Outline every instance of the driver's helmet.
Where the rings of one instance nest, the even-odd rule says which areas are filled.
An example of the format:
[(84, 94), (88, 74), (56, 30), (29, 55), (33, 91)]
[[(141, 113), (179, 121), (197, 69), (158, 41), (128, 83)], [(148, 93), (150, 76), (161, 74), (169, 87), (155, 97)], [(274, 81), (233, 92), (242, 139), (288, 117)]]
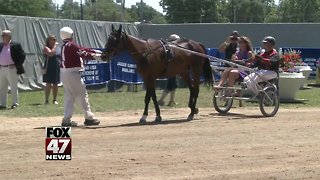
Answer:
[(276, 41), (274, 37), (270, 36), (266, 36), (262, 41), (264, 43), (269, 43), (274, 46), (276, 43)]

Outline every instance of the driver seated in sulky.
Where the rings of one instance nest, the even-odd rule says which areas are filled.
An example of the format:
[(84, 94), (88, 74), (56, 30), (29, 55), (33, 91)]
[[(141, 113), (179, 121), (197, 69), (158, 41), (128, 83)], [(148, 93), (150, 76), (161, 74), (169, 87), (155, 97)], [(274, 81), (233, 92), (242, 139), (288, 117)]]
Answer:
[(276, 42), (275, 38), (271, 36), (266, 36), (262, 41), (262, 43), (264, 51), (263, 53), (259, 55), (255, 55), (253, 62), (251, 67), (259, 69), (255, 72), (250, 74), (246, 77), (244, 78), (244, 82), (248, 89), (250, 89), (254, 94), (256, 97), (259, 93), (259, 91), (256, 85), (257, 84), (261, 82), (270, 80), (274, 79), (278, 77), (279, 65), (279, 57), (278, 53), (275, 49), (275, 46)]

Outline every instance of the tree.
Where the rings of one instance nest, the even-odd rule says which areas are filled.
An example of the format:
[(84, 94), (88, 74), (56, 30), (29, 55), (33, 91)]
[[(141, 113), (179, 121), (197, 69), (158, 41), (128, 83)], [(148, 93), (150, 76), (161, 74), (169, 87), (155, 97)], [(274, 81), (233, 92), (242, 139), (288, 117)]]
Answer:
[[(90, 0), (86, 0), (86, 1), (83, 8), (84, 8), (84, 19), (89, 20), (108, 21), (121, 21), (121, 15), (120, 11), (121, 7), (112, 0), (96, 0), (93, 2)], [(130, 17), (126, 16), (125, 15), (125, 19), (130, 19)]]
[(277, 23), (281, 21), (281, 18), (279, 14), (279, 6), (276, 5), (274, 0), (265, 0), (264, 4), (265, 4), (266, 11), (264, 19), (264, 22), (269, 23)]
[(67, 19), (80, 19), (80, 6), (78, 2), (71, 0), (65, 0), (60, 9), (60, 18)]
[(227, 2), (227, 6), (229, 10), (227, 14), (227, 16), (231, 22), (242, 23), (246, 22), (247, 23), (261, 23), (265, 22), (265, 18), (268, 16), (270, 19), (271, 14), (268, 13), (274, 13), (274, 10), (276, 7), (274, 0), (240, 0), (242, 1), (235, 0), (231, 0)]
[(229, 22), (230, 22), (230, 19), (227, 17), (229, 9), (228, 7), (228, 3), (227, 0), (222, 0), (218, 1), (217, 9), (218, 15), (218, 22), (224, 23)]
[[(320, 22), (320, 0), (310, 0), (306, 1), (300, 0), (279, 0), (279, 5), (275, 5), (275, 0), (187, 0), (160, 0), (159, 4), (164, 8), (165, 15), (157, 11), (143, 2), (137, 3), (129, 8), (125, 8), (125, 22), (150, 21), (157, 24), (164, 23), (218, 23), (225, 22), (248, 23), (264, 23), (281, 22), (285, 23)], [(57, 11), (52, 0), (0, 0), (0, 10), (1, 14), (23, 16), (46, 17), (56, 18)], [(113, 0), (83, 0), (84, 20), (111, 21), (121, 21), (121, 6)], [(72, 0), (65, 0), (63, 4), (58, 11), (60, 15), (59, 18), (72, 19), (81, 19), (81, 9), (78, 1)]]
[(141, 22), (144, 21), (151, 22), (155, 24), (161, 24), (166, 23), (166, 21), (164, 15), (159, 12), (150, 6), (143, 2), (142, 4), (140, 3), (136, 3), (136, 5), (132, 5), (130, 9), (128, 11), (131, 15), (132, 18), (136, 20)]
[(1, 14), (11, 15), (24, 16), (45, 17), (55, 17), (55, 7), (52, 1), (53, 0), (34, 0), (30, 1), (22, 0), (0, 0), (0, 10)]
[(318, 13), (320, 6), (320, 2), (317, 0), (310, 0), (306, 1), (296, 0), (281, 0), (279, 6), (279, 13), (281, 14), (282, 20), (280, 21), (285, 22), (319, 22), (320, 20), (319, 11)]
[(168, 22), (173, 23), (189, 23), (210, 22), (218, 22), (219, 18), (217, 11), (217, 6), (218, 0), (161, 0), (160, 3), (166, 13), (166, 18)]
[[(85, 20), (109, 21), (117, 21), (117, 22), (121, 21), (121, 6), (117, 4), (112, 0), (85, 0), (83, 5), (84, 17)], [(124, 18), (125, 22), (133, 22), (138, 21), (138, 17), (134, 18), (129, 12), (130, 10), (126, 8), (125, 9), (125, 14)], [(74, 2), (74, 8), (72, 9), (78, 9), (77, 11), (78, 15), (72, 17), (72, 19), (79, 19), (80, 15), (80, 6), (78, 3)], [(66, 0), (64, 4), (66, 4), (66, 1), (73, 1), (71, 0)], [(69, 18), (71, 17), (62, 16), (65, 18)], [(65, 14), (70, 14), (70, 12)], [(64, 9), (63, 7), (60, 9)], [(67, 10), (67, 12), (69, 11), (71, 10)]]
[(280, 8), (276, 7), (274, 8), (269, 11), (264, 19), (264, 22), (267, 23), (277, 23), (281, 22), (281, 17), (279, 15), (279, 9)]
[(161, 0), (160, 4), (164, 9), (166, 13), (166, 17), (169, 22), (174, 23), (183, 23), (204, 22), (208, 23), (223, 22), (240, 22), (263, 23), (266, 17), (273, 21), (277, 19), (275, 16), (275, 10), (278, 8), (275, 4), (274, 0), (210, 0)]

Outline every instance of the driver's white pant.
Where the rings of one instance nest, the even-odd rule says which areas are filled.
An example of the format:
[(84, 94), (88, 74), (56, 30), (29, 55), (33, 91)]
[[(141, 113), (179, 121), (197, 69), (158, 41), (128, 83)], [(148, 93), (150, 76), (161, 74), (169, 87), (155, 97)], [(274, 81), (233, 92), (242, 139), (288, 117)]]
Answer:
[(73, 114), (75, 102), (79, 103), (78, 104), (84, 112), (85, 114), (85, 119), (93, 119), (94, 114), (92, 113), (89, 102), (86, 87), (79, 71), (74, 71), (66, 72), (62, 70), (60, 76), (61, 74), (61, 79), (63, 83), (64, 95), (64, 116), (63, 121), (68, 122), (70, 121)]
[(244, 82), (249, 90), (251, 90), (256, 96), (259, 92), (259, 91), (256, 85), (257, 83), (269, 80), (274, 79), (277, 77), (277, 73), (275, 71), (269, 70), (259, 70), (254, 73), (249, 74), (248, 76), (244, 78)]

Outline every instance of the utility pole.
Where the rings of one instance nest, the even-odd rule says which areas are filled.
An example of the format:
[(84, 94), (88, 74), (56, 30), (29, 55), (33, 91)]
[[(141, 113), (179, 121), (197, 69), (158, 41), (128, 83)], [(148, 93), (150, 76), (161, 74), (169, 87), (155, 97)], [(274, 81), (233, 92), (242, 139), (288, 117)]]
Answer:
[(225, 1), (223, 0), (221, 1), (222, 5), (222, 10), (221, 15), (222, 17), (221, 22), (225, 22), (225, 21), (224, 18), (225, 20), (224, 16), (225, 18), (224, 12), (225, 14), (224, 10), (225, 12)]
[(200, 14), (200, 23), (202, 23), (205, 12), (201, 7)]
[(57, 0), (55, 0), (54, 3), (55, 4), (56, 16), (57, 20), (59, 17), (59, 6), (57, 2)]
[(143, 0), (141, 0), (140, 3), (140, 11), (139, 9), (140, 13), (140, 21), (141, 23), (144, 19), (143, 18), (143, 6), (142, 8), (143, 4)]
[(124, 16), (125, 4), (125, 0), (116, 0), (116, 3), (120, 3), (120, 7), (121, 19), (122, 23), (124, 23)]
[(236, 22), (236, 8), (234, 4), (233, 7), (233, 12), (234, 18), (233, 16), (234, 22), (235, 24)]
[(69, 2), (70, 8), (70, 19), (73, 19), (73, 12), (74, 8), (73, 10), (74, 7), (72, 3), (73, 2)]
[(95, 5), (95, 19), (97, 22), (97, 15), (98, 17), (97, 8), (97, 0), (94, 1)]
[(83, 7), (82, 0), (80, 0), (80, 17), (81, 15), (80, 19), (83, 20), (84, 19), (83, 16)]
[(59, 19), (59, 6), (60, 5), (56, 4), (56, 18)]
[(124, 19), (125, 13), (124, 15), (125, 11), (125, 0), (122, 0), (122, 22), (123, 24), (125, 20)]

